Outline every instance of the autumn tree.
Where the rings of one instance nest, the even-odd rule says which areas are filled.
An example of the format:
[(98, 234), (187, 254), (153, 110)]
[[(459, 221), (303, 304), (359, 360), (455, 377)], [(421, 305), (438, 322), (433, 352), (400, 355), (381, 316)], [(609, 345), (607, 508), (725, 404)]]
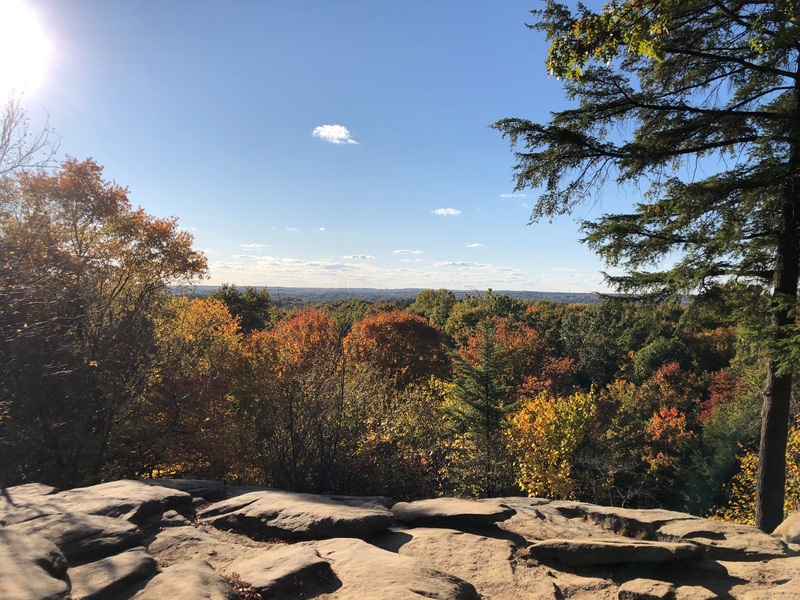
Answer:
[(110, 445), (108, 475), (119, 477), (178, 476), (236, 481), (248, 480), (248, 472), (252, 470), (251, 427), (237, 412), (231, 398), (232, 386), (242, 367), (241, 335), (238, 323), (222, 301), (206, 297), (190, 300), (183, 296), (173, 296), (166, 301), (155, 316), (154, 334), (158, 359), (153, 366), (147, 385), (139, 395), (125, 406), (118, 418), (119, 423)]
[(532, 212), (532, 220), (560, 215), (589, 200), (610, 180), (634, 184), (644, 197), (629, 213), (607, 215), (583, 225), (587, 241), (610, 265), (626, 267), (627, 274), (608, 278), (622, 291), (658, 297), (683, 293), (704, 293), (732, 280), (757, 285), (769, 298), (769, 323), (764, 332), (764, 350), (768, 365), (763, 405), (757, 489), (756, 525), (771, 532), (783, 519), (787, 441), (793, 373), (800, 347), (795, 315), (800, 267), (800, 38), (797, 27), (800, 5), (791, 1), (703, 0), (668, 2), (653, 0), (616, 0), (595, 12), (580, 4), (576, 13), (554, 0), (548, 0), (532, 27), (545, 33), (550, 44), (547, 71), (561, 79), (574, 106), (555, 112), (548, 123), (540, 124), (518, 118), (503, 119), (495, 124), (517, 151), (516, 189), (544, 187)]
[(410, 384), (426, 380), (432, 376), (443, 378), (450, 376), (451, 362), (445, 347), (442, 333), (425, 319), (409, 312), (396, 310), (369, 315), (356, 323), (344, 341), (347, 353), (354, 361), (368, 365), (387, 378), (395, 388), (402, 389)]
[(179, 229), (174, 219), (159, 219), (131, 206), (126, 189), (102, 179), (102, 168), (94, 162), (69, 159), (55, 173), (22, 171), (3, 179), (0, 194), (0, 298), (0, 388), (10, 407), (4, 422), (3, 440), (6, 446), (5, 480), (17, 481), (26, 476), (64, 486), (95, 480), (103, 469), (109, 445), (123, 407), (143, 391), (156, 357), (153, 344), (153, 311), (167, 296), (169, 283), (185, 281), (205, 273), (206, 259), (191, 248), (192, 237)]
[(296, 312), (290, 320), (278, 323), (273, 329), (257, 332), (248, 337), (245, 343), (247, 367), (236, 394), (240, 410), (254, 423), (259, 451), (257, 456), (262, 470), (264, 483), (294, 490), (320, 493), (341, 490), (349, 475), (349, 459), (357, 442), (364, 420), (363, 407), (374, 401), (375, 395), (369, 373), (347, 364), (338, 332), (331, 318), (320, 310), (312, 308)]

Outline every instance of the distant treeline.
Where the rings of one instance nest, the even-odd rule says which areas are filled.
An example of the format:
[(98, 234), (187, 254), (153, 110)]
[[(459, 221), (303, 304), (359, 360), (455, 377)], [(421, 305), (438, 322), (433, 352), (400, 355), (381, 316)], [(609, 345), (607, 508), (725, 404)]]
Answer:
[[(424, 288), (381, 289), (375, 288), (333, 288), (299, 287), (253, 286), (259, 291), (265, 289), (269, 292), (271, 301), (277, 306), (300, 306), (329, 301), (339, 301), (351, 299), (372, 302), (386, 301), (409, 305)], [(601, 296), (596, 293), (524, 291), (515, 290), (494, 290), (494, 293), (508, 296), (517, 299), (530, 301), (545, 300), (556, 302), (589, 304), (601, 301)], [(187, 288), (173, 287), (173, 292), (194, 297), (206, 296), (217, 290), (218, 286), (199, 285)], [(457, 300), (462, 300), (465, 296), (481, 293), (474, 290), (452, 290)]]

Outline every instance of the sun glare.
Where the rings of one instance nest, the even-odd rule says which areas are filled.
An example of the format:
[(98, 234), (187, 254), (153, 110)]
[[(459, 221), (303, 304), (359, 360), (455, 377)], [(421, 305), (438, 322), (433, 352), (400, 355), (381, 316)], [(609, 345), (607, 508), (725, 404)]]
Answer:
[(34, 12), (21, 0), (0, 0), (0, 99), (4, 98), (10, 91), (25, 92), (35, 91), (44, 81), (50, 56), (52, 52), (52, 46), (44, 32)]

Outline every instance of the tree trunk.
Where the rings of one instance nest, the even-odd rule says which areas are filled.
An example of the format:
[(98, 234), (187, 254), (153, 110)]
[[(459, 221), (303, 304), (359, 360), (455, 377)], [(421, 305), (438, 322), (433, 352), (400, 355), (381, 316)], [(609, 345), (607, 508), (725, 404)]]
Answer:
[(796, 322), (795, 314), (798, 296), (798, 279), (800, 267), (800, 179), (800, 143), (796, 123), (792, 135), (793, 141), (790, 156), (790, 169), (781, 214), (781, 223), (778, 237), (774, 278), (772, 322), (773, 330), (773, 355), (768, 359), (762, 416), (756, 496), (756, 527), (770, 534), (782, 521), (785, 494), (786, 468), (786, 454), (792, 385), (792, 367), (786, 364), (787, 359), (780, 345), (792, 335), (791, 328)]

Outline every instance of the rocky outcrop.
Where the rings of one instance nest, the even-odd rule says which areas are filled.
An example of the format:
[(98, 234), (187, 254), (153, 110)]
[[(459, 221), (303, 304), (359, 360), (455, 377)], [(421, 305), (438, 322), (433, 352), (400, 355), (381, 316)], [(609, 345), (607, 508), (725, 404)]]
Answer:
[(236, 598), (404, 599), (413, 598), (510, 600), (523, 597), (553, 599), (673, 598), (677, 600), (723, 598), (800, 598), (800, 517), (793, 515), (771, 536), (752, 528), (661, 510), (635, 510), (534, 498), (500, 498), (478, 501), (444, 498), (397, 504), (384, 497), (319, 496), (259, 488), (233, 488), (214, 481), (152, 480), (146, 482), (120, 481), (62, 492), (36, 483), (0, 490), (0, 599), (190, 599), (232, 600)]

